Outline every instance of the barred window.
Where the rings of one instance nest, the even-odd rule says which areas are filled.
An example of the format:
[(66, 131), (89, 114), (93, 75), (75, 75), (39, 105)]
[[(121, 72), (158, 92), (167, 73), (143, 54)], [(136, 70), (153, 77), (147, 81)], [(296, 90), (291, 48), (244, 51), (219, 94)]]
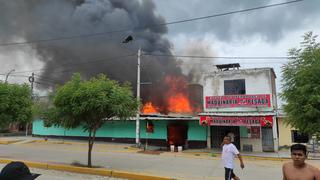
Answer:
[(227, 95), (233, 95), (242, 94), (246, 94), (245, 85), (245, 79), (239, 79), (235, 80), (225, 80), (224, 83), (224, 94)]

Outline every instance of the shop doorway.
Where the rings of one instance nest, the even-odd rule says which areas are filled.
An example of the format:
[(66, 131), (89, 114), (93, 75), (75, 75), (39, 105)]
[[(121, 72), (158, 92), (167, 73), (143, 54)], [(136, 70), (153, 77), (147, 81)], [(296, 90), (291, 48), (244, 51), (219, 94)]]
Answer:
[(273, 134), (272, 128), (261, 127), (263, 128), (261, 128), (262, 132), (262, 150), (266, 152), (272, 152), (274, 151), (274, 147)]
[(184, 124), (176, 124), (172, 123), (174, 124), (169, 124), (167, 128), (167, 135), (168, 139), (167, 141), (169, 146), (172, 145), (179, 146), (183, 146), (185, 148), (187, 141), (188, 134), (187, 136), (188, 128), (188, 126)]
[(224, 136), (228, 135), (229, 134), (230, 136), (230, 133), (234, 135), (234, 140), (233, 144), (239, 149), (240, 149), (240, 130), (239, 126), (211, 126), (211, 143), (213, 148), (220, 148), (220, 146), (223, 140)]

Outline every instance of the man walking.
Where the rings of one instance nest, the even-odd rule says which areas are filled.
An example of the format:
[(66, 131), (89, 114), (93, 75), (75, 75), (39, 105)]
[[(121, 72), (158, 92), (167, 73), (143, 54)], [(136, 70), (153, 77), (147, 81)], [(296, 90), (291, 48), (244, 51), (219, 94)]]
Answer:
[(240, 180), (240, 178), (235, 175), (233, 171), (234, 167), (234, 159), (237, 155), (240, 161), (240, 166), (243, 170), (244, 167), (244, 164), (241, 156), (235, 145), (231, 143), (231, 137), (229, 136), (225, 136), (222, 144), (223, 145), (222, 150), (222, 160), (224, 164), (225, 172), (225, 180), (230, 180), (232, 179), (236, 180)]
[(294, 162), (289, 162), (284, 164), (282, 168), (283, 174), (283, 180), (320, 180), (320, 170), (304, 162), (307, 159), (306, 146), (301, 144), (295, 144), (291, 146), (291, 158)]

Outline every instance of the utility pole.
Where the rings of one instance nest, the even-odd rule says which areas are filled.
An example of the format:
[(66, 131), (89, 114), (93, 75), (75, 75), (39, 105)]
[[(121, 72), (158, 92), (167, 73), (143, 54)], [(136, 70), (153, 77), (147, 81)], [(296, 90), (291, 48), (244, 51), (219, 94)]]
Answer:
[(28, 79), (31, 84), (31, 98), (33, 101), (33, 86), (35, 78), (34, 77), (35, 74), (33, 72), (31, 76), (29, 76), (29, 79)]
[[(140, 102), (140, 60), (141, 52), (141, 48), (138, 49), (137, 66), (137, 94), (136, 98), (137, 96), (137, 101)], [(137, 147), (140, 147), (140, 105), (138, 104), (137, 112), (136, 117), (136, 143)]]
[[(31, 85), (31, 99), (33, 102), (33, 93), (34, 79), (35, 81), (34, 75), (36, 74), (32, 73), (31, 77), (30, 75), (28, 79)], [(29, 124), (28, 122), (26, 125), (26, 133), (25, 131), (26, 136), (28, 136), (28, 132)]]
[(8, 78), (10, 74), (11, 73), (15, 71), (15, 69), (13, 69), (9, 71), (6, 75), (5, 83), (7, 83)]
[[(140, 102), (140, 84), (141, 86), (140, 79), (140, 61), (141, 53), (141, 49), (140, 46), (138, 50), (137, 65), (137, 93), (136, 97), (138, 102)], [(136, 140), (136, 146), (139, 147), (140, 147), (141, 144), (140, 139), (140, 105), (138, 104), (136, 116), (136, 137), (135, 142)], [(130, 34), (129, 36), (125, 38), (122, 42), (123, 43), (128, 43), (133, 40), (133, 38)]]

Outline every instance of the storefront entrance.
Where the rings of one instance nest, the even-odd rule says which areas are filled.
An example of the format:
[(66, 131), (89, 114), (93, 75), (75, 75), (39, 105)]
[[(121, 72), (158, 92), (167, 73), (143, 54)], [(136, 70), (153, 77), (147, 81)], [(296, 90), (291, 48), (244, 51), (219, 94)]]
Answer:
[(234, 144), (239, 150), (240, 148), (240, 133), (239, 126), (211, 126), (211, 143), (213, 148), (220, 148), (220, 146), (223, 140), (224, 136), (229, 135), (227, 134), (232, 135), (232, 134), (234, 135), (233, 140), (234, 138)]
[(167, 141), (169, 146), (172, 145), (179, 146), (183, 146), (185, 147), (187, 141), (188, 135), (188, 126), (184, 124), (176, 123), (171, 123), (173, 124), (169, 124), (167, 128), (167, 137), (168, 137)]
[(261, 128), (262, 132), (262, 147), (263, 151), (268, 152), (272, 152), (274, 151), (274, 147), (273, 134), (272, 128), (263, 127)]

